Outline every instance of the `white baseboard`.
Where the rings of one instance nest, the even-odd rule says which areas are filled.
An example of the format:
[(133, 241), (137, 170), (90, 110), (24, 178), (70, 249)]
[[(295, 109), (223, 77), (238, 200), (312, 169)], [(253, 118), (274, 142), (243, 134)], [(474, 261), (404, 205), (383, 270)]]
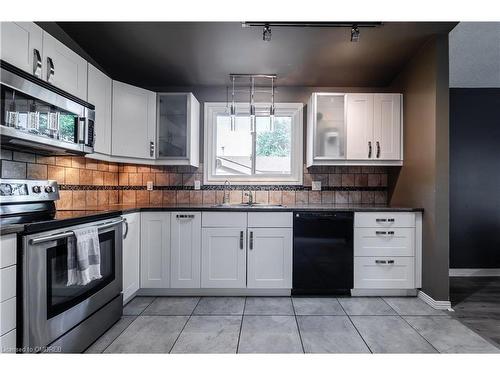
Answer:
[(400, 296), (417, 296), (417, 289), (361, 289), (357, 289), (351, 289), (351, 296), (356, 297), (379, 297)]
[(419, 298), (435, 309), (439, 310), (443, 310), (454, 311), (451, 307), (451, 302), (449, 301), (437, 301), (422, 291), (418, 291), (418, 298)]
[(478, 269), (468, 268), (461, 268), (457, 269), (449, 269), (449, 277), (483, 277), (500, 276), (500, 268), (482, 268)]

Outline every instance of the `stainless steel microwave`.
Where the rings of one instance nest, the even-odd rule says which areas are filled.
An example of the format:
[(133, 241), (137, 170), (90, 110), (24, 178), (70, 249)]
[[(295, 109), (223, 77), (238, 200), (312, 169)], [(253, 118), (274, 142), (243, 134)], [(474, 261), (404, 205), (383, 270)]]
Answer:
[(0, 90), (0, 134), (2, 147), (19, 150), (30, 151), (45, 154), (66, 154), (81, 155), (93, 152), (95, 139), (94, 131), (95, 111), (94, 106), (64, 91), (1, 60), (0, 81), (1, 85)]

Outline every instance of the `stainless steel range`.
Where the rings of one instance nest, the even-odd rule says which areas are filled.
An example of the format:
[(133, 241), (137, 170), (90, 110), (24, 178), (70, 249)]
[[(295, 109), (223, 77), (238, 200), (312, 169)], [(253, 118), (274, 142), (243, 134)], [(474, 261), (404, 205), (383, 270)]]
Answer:
[[(53, 351), (58, 352), (82, 352), (122, 316), (122, 218), (118, 216), (98, 220), (87, 217), (86, 219), (56, 220), (54, 202), (59, 196), (57, 182), (50, 181), (0, 180), (0, 218), (3, 226), (7, 223), (26, 223), (25, 230), (19, 237), (18, 284), (18, 295), (22, 296), (18, 302), (18, 327), (23, 327), (18, 331), (17, 346), (23, 352)], [(68, 285), (68, 239), (74, 236), (74, 230), (89, 226), (97, 226), (100, 249), (100, 269), (102, 277), (85, 285)]]

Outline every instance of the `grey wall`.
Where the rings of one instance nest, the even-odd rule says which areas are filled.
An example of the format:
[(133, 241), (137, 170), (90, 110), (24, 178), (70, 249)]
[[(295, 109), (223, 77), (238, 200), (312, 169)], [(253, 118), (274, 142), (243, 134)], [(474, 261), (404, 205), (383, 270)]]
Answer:
[(404, 92), (404, 166), (399, 170), (393, 170), (389, 183), (389, 202), (394, 205), (424, 207), (423, 222), (423, 269), (422, 290), (436, 300), (449, 300), (448, 268), (449, 260), (449, 237), (448, 158), (448, 36), (440, 36), (426, 43), (392, 84), (393, 90)]
[(450, 87), (500, 87), (500, 22), (461, 22), (449, 33), (450, 79)]
[(500, 239), (498, 235), (500, 228), (500, 176), (500, 158), (498, 152), (500, 136), (500, 23), (466, 23), (458, 25), (450, 34), (450, 132), (450, 268), (500, 268)]

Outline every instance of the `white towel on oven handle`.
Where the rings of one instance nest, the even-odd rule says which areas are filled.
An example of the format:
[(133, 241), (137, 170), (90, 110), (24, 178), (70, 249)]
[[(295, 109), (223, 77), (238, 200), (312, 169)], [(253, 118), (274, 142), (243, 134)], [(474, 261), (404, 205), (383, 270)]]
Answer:
[(100, 270), (100, 248), (97, 227), (93, 226), (80, 229), (73, 230), (74, 236), (68, 238), (68, 257), (67, 261), (68, 269), (68, 277), (67, 286), (76, 285), (86, 285), (94, 280), (102, 278)]

